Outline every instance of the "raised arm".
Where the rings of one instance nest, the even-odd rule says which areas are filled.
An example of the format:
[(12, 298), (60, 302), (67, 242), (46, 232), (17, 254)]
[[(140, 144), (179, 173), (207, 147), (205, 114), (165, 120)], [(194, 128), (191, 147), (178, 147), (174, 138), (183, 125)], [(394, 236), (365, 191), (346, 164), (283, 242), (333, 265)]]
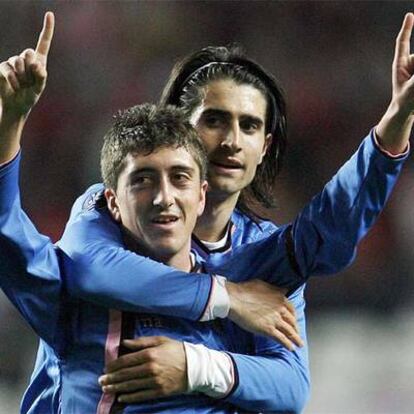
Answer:
[(59, 316), (59, 303), (61, 288), (58, 254), (49, 238), (39, 234), (21, 207), (19, 187), (18, 188), (20, 154), (18, 154), (22, 130), (28, 114), (39, 98), (45, 86), (46, 78), (46, 63), (53, 33), (54, 21), (53, 14), (47, 12), (45, 16), (43, 29), (40, 35), (36, 50), (27, 49), (20, 56), (16, 56), (0, 64), (0, 218), (0, 286), (37, 333), (50, 343), (54, 339), (56, 326)]
[(208, 269), (227, 276), (231, 281), (242, 281), (257, 277), (271, 283), (275, 283), (290, 290), (294, 289), (306, 281), (310, 275), (335, 274), (351, 263), (355, 256), (357, 245), (375, 223), (393, 189), (407, 155), (393, 158), (383, 152), (375, 142), (372, 131), (353, 156), (342, 166), (334, 177), (327, 183), (322, 191), (310, 201), (299, 214), (293, 223), (282, 227), (269, 237), (260, 241), (239, 247), (230, 252), (223, 264), (223, 257), (213, 256), (208, 259)]
[[(246, 280), (253, 276), (251, 269), (260, 270), (263, 280), (293, 289), (312, 275), (330, 274), (338, 272), (351, 263), (355, 256), (357, 245), (375, 223), (394, 187), (408, 154), (409, 138), (414, 120), (414, 55), (410, 53), (410, 39), (414, 21), (414, 14), (408, 13), (405, 17), (400, 31), (396, 39), (395, 54), (392, 69), (392, 97), (390, 105), (378, 124), (363, 141), (357, 151), (339, 170), (323, 189), (299, 214), (293, 223), (267, 239), (232, 252), (225, 265), (216, 264), (214, 256), (210, 260), (210, 270), (224, 273), (232, 280)], [(283, 270), (280, 274), (270, 272), (277, 267)]]

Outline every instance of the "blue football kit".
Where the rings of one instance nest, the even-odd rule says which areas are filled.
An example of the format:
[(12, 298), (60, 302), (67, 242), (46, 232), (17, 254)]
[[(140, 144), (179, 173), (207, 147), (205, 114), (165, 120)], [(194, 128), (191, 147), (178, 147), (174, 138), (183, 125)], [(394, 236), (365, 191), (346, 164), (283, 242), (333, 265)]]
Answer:
[[(184, 413), (235, 413), (241, 411), (300, 412), (308, 396), (309, 382), (307, 347), (290, 352), (274, 341), (247, 333), (227, 320), (198, 322), (208, 304), (212, 283), (211, 273), (221, 274), (236, 282), (257, 277), (290, 290), (289, 298), (295, 306), (301, 335), (306, 341), (304, 310), (303, 283), (312, 275), (338, 272), (351, 262), (355, 255), (356, 245), (374, 223), (396, 181), (406, 156), (395, 159), (387, 156), (376, 147), (371, 133), (362, 143), (358, 150), (325, 187), (304, 209), (292, 223), (278, 228), (268, 221), (257, 221), (236, 210), (232, 216), (230, 243), (225, 251), (211, 253), (194, 237), (193, 248), (206, 273), (184, 273), (124, 249), (120, 230), (104, 208), (99, 208), (102, 185), (95, 185), (76, 201), (61, 241), (55, 246), (45, 237), (39, 234), (21, 208), (18, 184), (19, 157), (0, 168), (0, 201), (1, 287), (41, 338), (36, 366), (22, 404), (22, 413), (78, 413), (113, 412), (136, 413), (159, 412)], [(164, 335), (182, 341), (198, 343), (229, 354), (234, 364), (235, 380), (232, 390), (225, 398), (215, 399), (196, 393), (155, 400), (137, 405), (119, 406), (113, 398), (101, 392), (98, 381), (105, 363), (121, 354), (120, 340), (149, 335)]]

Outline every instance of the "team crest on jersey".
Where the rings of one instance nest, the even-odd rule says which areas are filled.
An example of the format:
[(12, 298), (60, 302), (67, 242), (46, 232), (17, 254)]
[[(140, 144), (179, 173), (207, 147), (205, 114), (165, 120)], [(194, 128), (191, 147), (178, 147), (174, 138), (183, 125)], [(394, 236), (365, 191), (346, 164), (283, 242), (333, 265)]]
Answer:
[(91, 210), (97, 208), (104, 207), (105, 203), (104, 195), (102, 190), (96, 192), (89, 195), (84, 202), (82, 208), (84, 210)]

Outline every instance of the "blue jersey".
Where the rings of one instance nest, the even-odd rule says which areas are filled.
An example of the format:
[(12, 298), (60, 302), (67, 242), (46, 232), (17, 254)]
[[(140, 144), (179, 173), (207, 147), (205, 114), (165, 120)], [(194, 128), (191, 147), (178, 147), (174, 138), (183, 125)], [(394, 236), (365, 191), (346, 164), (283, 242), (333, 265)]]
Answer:
[[(89, 200), (97, 199), (95, 187), (77, 202), (59, 249), (55, 249), (47, 239), (39, 236), (20, 208), (17, 184), (17, 161), (0, 169), (0, 220), (2, 252), (2, 286), (10, 298), (46, 342), (38, 361), (39, 370), (33, 379), (32, 390), (39, 384), (38, 392), (28, 392), (22, 408), (32, 406), (32, 412), (46, 412), (38, 408), (47, 382), (38, 379), (50, 377), (56, 387), (63, 383), (63, 412), (96, 412), (103, 398), (96, 381), (102, 370), (108, 335), (126, 313), (135, 312), (133, 335), (151, 335), (159, 333), (204, 344), (212, 348), (231, 352), (239, 378), (231, 394), (224, 400), (215, 400), (199, 395), (189, 395), (152, 402), (151, 406), (127, 406), (124, 412), (184, 412), (185, 406), (192, 412), (235, 412), (235, 405), (245, 410), (288, 411), (299, 412), (306, 399), (309, 387), (306, 348), (290, 353), (274, 342), (245, 333), (227, 321), (222, 322), (227, 329), (217, 329), (217, 323), (202, 324), (181, 319), (178, 331), (168, 329), (168, 318), (162, 317), (164, 322), (153, 325), (147, 333), (140, 331), (139, 314), (155, 312), (197, 320), (206, 306), (211, 280), (208, 275), (190, 276), (124, 250), (119, 230), (102, 209), (88, 209)], [(369, 136), (357, 152), (292, 224), (277, 229), (269, 222), (256, 223), (241, 213), (235, 212), (232, 218), (234, 226), (230, 253), (208, 255), (206, 267), (237, 281), (261, 276), (268, 281), (289, 287), (292, 291), (312, 274), (338, 271), (353, 259), (356, 244), (374, 222), (389, 194), (401, 168), (401, 160), (390, 159), (376, 149)], [(292, 295), (298, 314), (302, 336), (305, 337), (303, 289), (299, 289)], [(211, 329), (212, 343), (202, 335), (194, 340), (194, 336), (204, 329)], [(62, 295), (62, 282), (71, 294), (77, 300)], [(50, 407), (57, 407), (52, 397), (60, 394), (49, 393), (44, 397), (51, 400)], [(190, 291), (198, 290), (198, 296), (187, 295), (187, 283)], [(63, 322), (66, 327), (63, 332), (55, 328)], [(245, 247), (240, 247), (243, 243), (258, 241)], [(58, 374), (54, 368), (54, 363), (60, 368)], [(55, 306), (56, 313), (47, 312)], [(78, 387), (89, 391), (80, 393)], [(98, 315), (90, 319), (84, 315)], [(84, 351), (87, 358), (79, 358)], [(198, 277), (204, 282), (193, 282)], [(118, 308), (122, 313), (107, 308)], [(149, 289), (157, 294), (148, 295)], [(198, 252), (206, 256), (202, 248)]]

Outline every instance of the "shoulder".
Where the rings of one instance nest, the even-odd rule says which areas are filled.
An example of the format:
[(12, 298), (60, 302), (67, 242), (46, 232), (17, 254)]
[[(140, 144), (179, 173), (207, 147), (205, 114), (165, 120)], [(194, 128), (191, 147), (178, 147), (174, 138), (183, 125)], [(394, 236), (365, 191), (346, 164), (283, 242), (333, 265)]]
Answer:
[(104, 195), (104, 187), (102, 183), (96, 183), (98, 184), (91, 185), (83, 194), (78, 197), (72, 207), (70, 215), (70, 220), (73, 220), (77, 216), (83, 212), (93, 210), (104, 207), (106, 205)]
[(258, 218), (254, 218), (244, 213), (237, 209), (235, 209), (232, 215), (233, 231), (233, 238), (240, 240), (240, 243), (248, 243), (263, 239), (269, 236), (275, 232), (279, 227), (273, 222), (269, 220)]

